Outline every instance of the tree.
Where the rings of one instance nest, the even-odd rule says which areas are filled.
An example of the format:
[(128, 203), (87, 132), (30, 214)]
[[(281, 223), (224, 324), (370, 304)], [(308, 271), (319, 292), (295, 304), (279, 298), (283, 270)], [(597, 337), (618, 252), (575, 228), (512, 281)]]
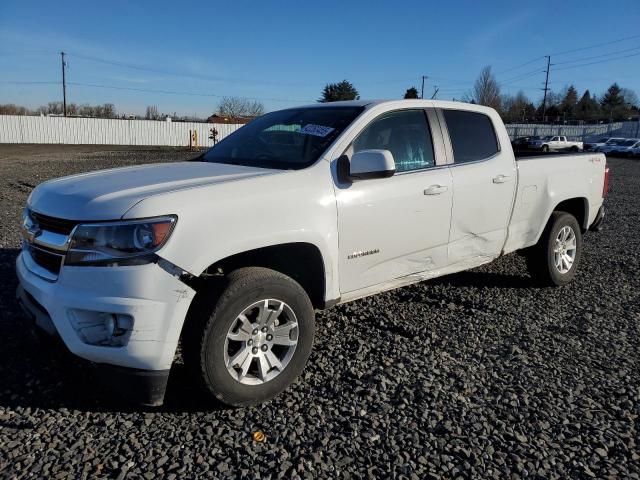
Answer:
[(626, 88), (621, 88), (620, 93), (624, 97), (624, 102), (629, 108), (637, 110), (640, 106), (640, 102), (636, 93), (634, 90)]
[(13, 104), (2, 104), (0, 107), (0, 115), (26, 115), (30, 113), (28, 109), (24, 107)]
[(601, 101), (602, 113), (607, 116), (612, 120), (620, 119), (624, 117), (624, 112), (625, 108), (624, 101), (624, 97), (622, 96), (621, 89), (617, 83), (613, 83), (603, 96)]
[(560, 106), (560, 110), (564, 113), (569, 117), (574, 116), (577, 103), (577, 91), (573, 85), (570, 85), (567, 89), (563, 99), (562, 100)]
[(501, 102), (500, 89), (499, 85), (491, 71), (491, 66), (485, 66), (482, 70), (474, 85), (473, 92), (472, 91), (473, 100), (478, 104), (491, 107), (499, 111), (501, 110)]
[(153, 105), (151, 105), (146, 107), (145, 119), (150, 120), (158, 120), (160, 117), (157, 106)]
[(223, 97), (218, 106), (218, 114), (235, 119), (261, 116), (264, 112), (264, 106), (260, 101), (234, 96)]
[(577, 103), (575, 109), (575, 114), (577, 119), (583, 121), (592, 121), (598, 118), (600, 109), (600, 106), (594, 97), (592, 97), (588, 88), (583, 95)]
[(601, 105), (605, 108), (614, 108), (622, 106), (624, 103), (624, 99), (621, 93), (621, 89), (617, 83), (612, 84), (604, 95), (601, 101)]
[(503, 120), (508, 123), (518, 123), (533, 119), (535, 115), (535, 107), (524, 93), (523, 91), (519, 91), (515, 97), (509, 95), (505, 95), (501, 97), (502, 116)]
[(408, 89), (406, 91), (404, 95), (404, 99), (415, 99), (419, 98), (417, 88), (416, 88), (412, 86)]
[(329, 102), (351, 100), (356, 100), (360, 98), (359, 93), (353, 85), (345, 79), (341, 82), (338, 83), (328, 84), (323, 88), (322, 97), (317, 102)]
[(63, 103), (58, 101), (54, 102), (49, 102), (47, 106), (47, 113), (50, 114), (59, 115), (63, 113)]

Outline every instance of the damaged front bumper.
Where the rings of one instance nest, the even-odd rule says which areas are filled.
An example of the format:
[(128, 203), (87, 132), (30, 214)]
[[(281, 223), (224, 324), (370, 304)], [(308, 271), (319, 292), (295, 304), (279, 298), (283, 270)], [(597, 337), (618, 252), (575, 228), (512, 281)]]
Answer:
[(47, 280), (28, 269), (21, 252), (17, 259), (16, 268), (19, 284), (17, 294), (19, 302), (38, 330), (54, 337), (58, 337), (70, 352), (97, 365), (106, 378), (126, 396), (141, 403), (155, 405), (161, 404), (169, 372), (186, 315), (195, 293), (193, 289), (155, 263), (145, 265), (113, 267), (63, 267), (56, 281)]

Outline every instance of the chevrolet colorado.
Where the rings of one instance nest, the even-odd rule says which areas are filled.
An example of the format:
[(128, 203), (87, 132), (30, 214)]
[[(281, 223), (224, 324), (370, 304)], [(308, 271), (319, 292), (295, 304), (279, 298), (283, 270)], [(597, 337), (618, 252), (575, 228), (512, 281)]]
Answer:
[(281, 392), (301, 373), (311, 351), (315, 328), (314, 311), (405, 285), (476, 267), (516, 250), (524, 251), (531, 274), (549, 285), (565, 285), (575, 276), (582, 254), (583, 233), (601, 226), (608, 180), (605, 156), (599, 153), (515, 157), (506, 130), (498, 114), (490, 108), (457, 102), (403, 100), (339, 102), (275, 111), (255, 119), (192, 161), (111, 169), (46, 181), (31, 192), (23, 215), (21, 252), (16, 261), (19, 300), (34, 325), (60, 339), (72, 353), (103, 368), (120, 391), (144, 404), (161, 405), (178, 343), (185, 363), (208, 394), (234, 407), (262, 402)]

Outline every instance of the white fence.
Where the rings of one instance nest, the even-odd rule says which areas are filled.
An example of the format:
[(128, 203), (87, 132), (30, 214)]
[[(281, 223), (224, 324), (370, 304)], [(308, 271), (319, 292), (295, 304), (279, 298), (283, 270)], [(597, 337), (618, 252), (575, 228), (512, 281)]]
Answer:
[(0, 115), (0, 143), (72, 144), (129, 145), (164, 146), (189, 146), (189, 130), (197, 132), (198, 144), (202, 146), (212, 146), (213, 142), (209, 137), (211, 128), (215, 127), (218, 132), (218, 141), (242, 126), (235, 124), (218, 124), (187, 122), (173, 122), (146, 120), (135, 120), (76, 118)]
[(506, 125), (509, 134), (512, 139), (520, 137), (531, 136), (563, 135), (573, 140), (582, 141), (591, 141), (600, 137), (611, 137), (634, 138), (640, 137), (640, 121), (627, 121), (625, 122), (616, 122), (608, 124), (578, 125), (555, 125), (533, 124), (510, 124)]
[[(189, 146), (189, 131), (196, 131), (199, 146), (210, 146), (214, 143), (209, 138), (211, 128), (215, 127), (218, 132), (218, 141), (243, 126), (239, 124), (217, 124), (186, 122), (173, 122), (146, 120), (134, 120), (77, 118), (0, 115), (0, 143), (73, 144), (128, 145), (167, 146)], [(611, 136), (629, 138), (640, 138), (640, 122), (635, 121), (606, 124), (573, 126), (567, 125), (507, 124), (507, 129), (511, 138), (535, 135), (563, 135), (576, 140), (589, 141), (602, 136)]]

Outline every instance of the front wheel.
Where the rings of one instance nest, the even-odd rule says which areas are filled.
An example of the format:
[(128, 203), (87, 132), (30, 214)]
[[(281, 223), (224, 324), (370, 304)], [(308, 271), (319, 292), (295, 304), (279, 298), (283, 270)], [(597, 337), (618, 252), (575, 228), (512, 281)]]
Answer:
[(553, 286), (561, 286), (570, 282), (575, 276), (582, 254), (582, 236), (579, 224), (574, 216), (565, 212), (553, 212), (549, 221), (543, 232), (539, 241), (536, 245), (527, 250), (526, 257), (527, 266), (529, 271), (535, 279), (546, 285)]
[(202, 316), (187, 336), (184, 347), (185, 362), (207, 392), (222, 402), (232, 406), (247, 406), (267, 401), (288, 387), (303, 370), (311, 351), (315, 330), (314, 311), (310, 299), (302, 287), (290, 277), (266, 268), (251, 267), (239, 269), (229, 274), (215, 304), (204, 308), (197, 314)]
[(549, 146), (547, 145), (543, 145), (541, 150), (543, 151), (541, 152), (548, 153), (549, 151)]

